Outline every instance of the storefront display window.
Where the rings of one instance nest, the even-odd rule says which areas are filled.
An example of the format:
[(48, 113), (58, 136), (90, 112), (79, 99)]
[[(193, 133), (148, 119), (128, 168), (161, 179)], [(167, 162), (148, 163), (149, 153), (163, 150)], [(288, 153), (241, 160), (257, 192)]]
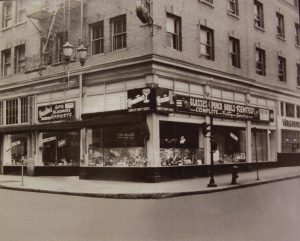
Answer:
[(244, 162), (246, 161), (246, 130), (242, 129), (230, 127), (224, 127), (214, 126), (212, 133), (214, 139), (217, 145), (217, 149), (214, 154), (214, 161), (216, 164), (221, 163)]
[(145, 155), (145, 137), (142, 133), (141, 129), (142, 125), (141, 126), (134, 124), (125, 124), (120, 126), (115, 126), (95, 127), (91, 129), (88, 129), (87, 134), (88, 160), (88, 166), (113, 166), (115, 167), (120, 166), (147, 166), (147, 161)]
[(75, 131), (70, 131), (66, 132), (62, 132), (56, 133), (57, 132), (42, 133), (42, 140), (43, 144), (42, 149), (42, 157), (43, 165), (48, 166), (79, 166), (80, 150), (80, 136), (79, 132)]
[(287, 153), (291, 153), (296, 152), (300, 153), (300, 131), (284, 130), (282, 130), (282, 152)]
[(204, 158), (204, 147), (200, 148), (199, 143), (199, 126), (194, 124), (180, 123), (161, 121), (160, 124), (160, 158), (162, 166), (191, 165), (203, 164)]
[(15, 134), (11, 135), (8, 135), (5, 137), (7, 141), (9, 147), (6, 151), (6, 155), (4, 163), (4, 165), (18, 165), (25, 164), (27, 160), (27, 156), (28, 152), (27, 148), (27, 141), (28, 135), (26, 134)]

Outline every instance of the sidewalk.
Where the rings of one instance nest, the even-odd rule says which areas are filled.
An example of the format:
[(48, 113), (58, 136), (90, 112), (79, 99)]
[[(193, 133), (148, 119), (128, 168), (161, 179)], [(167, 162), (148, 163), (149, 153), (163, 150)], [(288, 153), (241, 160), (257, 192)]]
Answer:
[(79, 179), (79, 176), (65, 177), (36, 177), (24, 176), (23, 187), (22, 185), (22, 176), (6, 175), (0, 175), (0, 188), (7, 189), (27, 191), (84, 196), (92, 197), (113, 198), (136, 199), (144, 198), (147, 199), (158, 199), (178, 196), (209, 193), (228, 190), (273, 182), (295, 178), (300, 178), (300, 166), (288, 167), (267, 169), (259, 170), (260, 181), (256, 181), (256, 171), (250, 172), (240, 172), (237, 181), (237, 185), (230, 185), (231, 181), (231, 174), (221, 175), (215, 176), (215, 181), (218, 186), (215, 188), (207, 188), (210, 178), (206, 177), (169, 181), (158, 183), (143, 183), (120, 181), (86, 180)]

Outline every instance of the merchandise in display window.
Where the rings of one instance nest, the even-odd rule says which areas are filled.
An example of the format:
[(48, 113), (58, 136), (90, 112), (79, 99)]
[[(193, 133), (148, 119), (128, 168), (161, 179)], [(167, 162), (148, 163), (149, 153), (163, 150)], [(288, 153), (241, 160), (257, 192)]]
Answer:
[(203, 164), (204, 156), (204, 148), (199, 146), (199, 126), (194, 124), (180, 123), (161, 121), (160, 124), (160, 158), (162, 166), (191, 165), (199, 165)]
[(213, 155), (214, 162), (217, 164), (219, 163), (246, 162), (246, 133), (245, 129), (241, 129), (237, 128), (220, 126), (214, 126), (212, 130), (212, 136), (216, 142), (217, 148)]
[(42, 140), (43, 144), (42, 149), (42, 157), (43, 165), (48, 166), (79, 166), (80, 150), (80, 136), (79, 132), (75, 131), (70, 131), (66, 132), (55, 133), (57, 132), (42, 133)]
[(145, 137), (140, 130), (139, 126), (132, 124), (126, 124), (121, 126), (114, 126), (96, 127), (87, 130), (88, 163), (89, 166), (102, 166), (125, 167), (147, 166), (147, 160), (145, 154)]
[(26, 134), (15, 134), (11, 135), (7, 135), (6, 138), (9, 147), (6, 151), (6, 157), (4, 163), (4, 165), (18, 165), (25, 164), (27, 160), (27, 156), (28, 150), (27, 151), (28, 145), (27, 147), (28, 140), (27, 142), (28, 135)]

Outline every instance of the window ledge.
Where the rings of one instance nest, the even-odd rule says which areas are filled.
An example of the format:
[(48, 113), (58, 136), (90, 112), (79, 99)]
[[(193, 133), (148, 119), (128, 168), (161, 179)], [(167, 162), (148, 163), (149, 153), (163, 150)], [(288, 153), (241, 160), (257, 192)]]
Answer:
[(126, 46), (125, 48), (114, 50), (111, 51), (113, 52), (120, 52), (128, 50), (128, 48)]
[(265, 29), (261, 27), (254, 25), (255, 28), (263, 32), (265, 32)]
[(13, 28), (13, 26), (9, 26), (11, 27), (6, 27), (1, 29), (1, 32), (7, 31)]
[(276, 37), (281, 40), (284, 41), (286, 41), (284, 37), (278, 34), (276, 34)]
[(300, 45), (296, 43), (295, 46), (298, 48), (300, 48)]
[(214, 7), (213, 3), (210, 3), (204, 0), (200, 0), (200, 3), (202, 3), (212, 8), (214, 8)]
[(238, 20), (241, 18), (236, 14), (234, 13), (229, 10), (227, 10), (227, 14), (230, 16), (231, 16), (236, 19)]

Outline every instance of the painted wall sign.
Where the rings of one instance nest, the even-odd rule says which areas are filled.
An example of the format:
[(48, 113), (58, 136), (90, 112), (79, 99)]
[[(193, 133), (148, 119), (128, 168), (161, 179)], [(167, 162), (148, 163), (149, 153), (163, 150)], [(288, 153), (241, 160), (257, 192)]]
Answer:
[(62, 103), (44, 106), (39, 106), (38, 109), (38, 120), (41, 122), (45, 121), (62, 120), (75, 118), (75, 102), (68, 102), (66, 103)]
[(175, 110), (175, 98), (174, 91), (172, 90), (167, 89), (163, 88), (157, 88), (156, 91), (156, 111), (161, 112), (174, 112)]
[(283, 119), (282, 118), (282, 123), (283, 127), (287, 127), (294, 128), (292, 127), (296, 128), (300, 128), (300, 121), (291, 120)]
[(155, 94), (155, 89), (153, 88), (147, 87), (145, 88), (128, 90), (127, 95), (128, 112), (138, 112), (149, 111), (153, 109), (152, 107), (153, 103), (153, 97)]
[(268, 122), (274, 119), (272, 110), (264, 109), (248, 106), (230, 103), (221, 102), (217, 101), (186, 96), (176, 95), (176, 111), (183, 113), (201, 115), (208, 115), (221, 118), (228, 118), (245, 120), (262, 121)]

